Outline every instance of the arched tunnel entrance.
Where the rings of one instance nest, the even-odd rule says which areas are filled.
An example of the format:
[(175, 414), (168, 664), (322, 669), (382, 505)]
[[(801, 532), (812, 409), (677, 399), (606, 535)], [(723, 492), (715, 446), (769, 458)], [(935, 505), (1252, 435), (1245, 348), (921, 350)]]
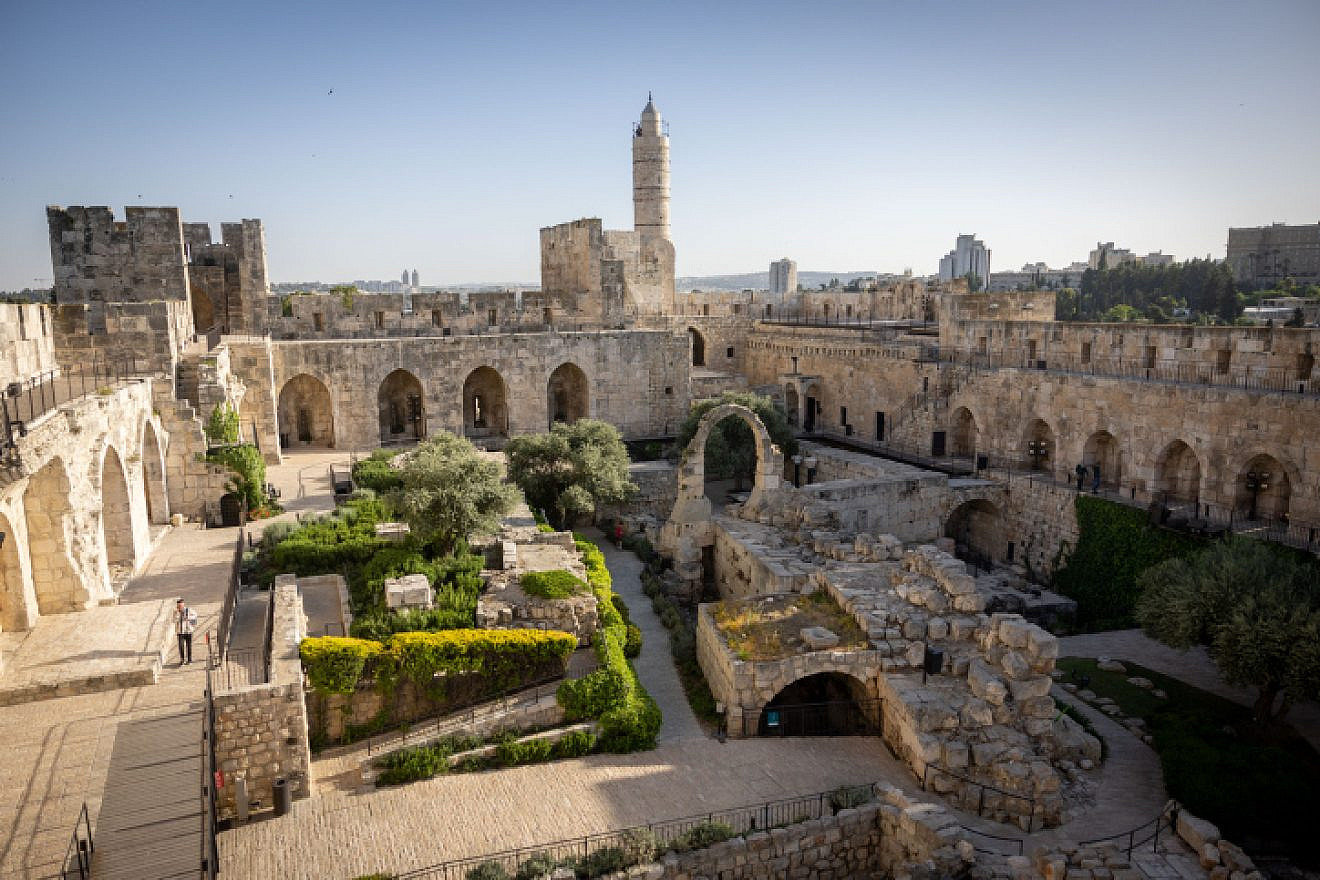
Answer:
[(864, 683), (847, 673), (827, 672), (810, 675), (789, 684), (764, 706), (756, 725), (755, 736), (828, 736), (877, 735), (881, 733), (879, 702)]

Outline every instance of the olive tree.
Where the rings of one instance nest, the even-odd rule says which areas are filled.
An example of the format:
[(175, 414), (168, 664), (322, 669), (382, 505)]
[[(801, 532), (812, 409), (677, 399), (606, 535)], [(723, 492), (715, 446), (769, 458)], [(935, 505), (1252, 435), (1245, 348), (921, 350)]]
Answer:
[(1320, 697), (1320, 582), (1315, 565), (1262, 542), (1240, 537), (1217, 543), (1188, 559), (1170, 559), (1149, 568), (1138, 579), (1143, 592), (1136, 608), (1137, 619), (1149, 635), (1177, 649), (1203, 645), (1228, 683), (1257, 688), (1258, 695), (1253, 708), (1253, 719), (1262, 726), (1282, 720), (1294, 702)]
[(629, 478), (629, 457), (618, 430), (608, 423), (590, 419), (580, 419), (572, 424), (556, 423), (548, 433), (518, 437), (510, 441), (505, 449), (510, 479), (516, 483), (532, 506), (544, 511), (556, 527), (566, 527), (573, 517), (594, 513), (599, 505), (624, 502), (638, 490)]
[(519, 499), (516, 489), (503, 481), (498, 463), (482, 456), (468, 440), (442, 431), (420, 445), (399, 468), (400, 487), (389, 493), (388, 500), (409, 524), (411, 532), (424, 542), (435, 542), (443, 554), (451, 552), (460, 539), (465, 539), (474, 533), (494, 531), (501, 517), (512, 509)]

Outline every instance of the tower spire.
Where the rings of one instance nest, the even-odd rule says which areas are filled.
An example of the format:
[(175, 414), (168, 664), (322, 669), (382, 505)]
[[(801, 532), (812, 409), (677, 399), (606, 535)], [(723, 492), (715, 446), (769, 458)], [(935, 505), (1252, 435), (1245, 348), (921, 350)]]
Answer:
[(640, 234), (669, 238), (669, 140), (664, 130), (659, 111), (654, 105), (651, 93), (648, 89), (648, 102), (642, 113), (633, 138), (634, 228)]

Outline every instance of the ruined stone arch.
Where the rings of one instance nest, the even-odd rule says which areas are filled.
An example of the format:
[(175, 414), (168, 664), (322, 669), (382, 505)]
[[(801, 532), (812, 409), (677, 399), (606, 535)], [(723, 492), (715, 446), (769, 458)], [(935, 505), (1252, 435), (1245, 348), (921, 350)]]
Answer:
[(14, 524), (4, 513), (0, 513), (0, 532), (6, 537), (0, 547), (0, 631), (20, 631), (30, 629), (37, 621), (37, 605), (33, 589), (29, 563), (25, 556), (26, 535), (17, 534)]
[(131, 573), (135, 564), (135, 552), (133, 532), (132, 507), (127, 475), (123, 462), (116, 448), (107, 443), (101, 455), (99, 481), (101, 506), (100, 513), (102, 539), (107, 567), (111, 568), (112, 581), (116, 570), (122, 573)]
[(331, 448), (335, 447), (335, 435), (332, 397), (326, 384), (319, 379), (307, 373), (300, 373), (287, 380), (280, 391), (278, 401), (278, 415), (281, 446), (313, 446)]
[(821, 669), (817, 662), (810, 671), (789, 682), (753, 711), (757, 736), (784, 736), (829, 735), (842, 732), (854, 732), (861, 723), (875, 731), (879, 730), (880, 716), (875, 685), (857, 677), (855, 667), (843, 662), (833, 669)]
[(957, 505), (945, 520), (943, 535), (954, 540), (960, 555), (968, 556), (975, 561), (993, 562), (1004, 556), (1007, 540), (1003, 515), (999, 507), (987, 499), (972, 499)]
[(688, 329), (691, 345), (691, 366), (704, 367), (706, 364), (706, 341), (704, 335), (694, 327), (689, 326)]
[(30, 478), (23, 497), (34, 596), (40, 614), (60, 613), (77, 610), (84, 606), (87, 592), (75, 569), (71, 552), (72, 511), (70, 501), (70, 479), (63, 460), (55, 456)]
[(150, 418), (144, 420), (139, 447), (142, 470), (145, 507), (149, 523), (159, 525), (168, 523), (170, 515), (166, 482), (166, 473), (165, 460), (156, 429)]
[(1102, 429), (1091, 434), (1083, 446), (1081, 463), (1089, 469), (1084, 481), (1084, 488), (1090, 488), (1094, 483), (1094, 466), (1100, 465), (1100, 485), (1105, 488), (1116, 490), (1121, 486), (1122, 470), (1122, 455), (1118, 440), (1111, 432)]
[(953, 413), (950, 425), (950, 455), (956, 458), (972, 458), (976, 453), (979, 435), (978, 423), (974, 415), (968, 407), (960, 406)]
[(420, 380), (410, 371), (400, 368), (392, 371), (380, 383), (377, 396), (380, 439), (382, 444), (410, 440), (420, 440), (426, 436), (425, 394)]
[(464, 382), (462, 397), (465, 436), (477, 438), (494, 437), (507, 437), (509, 420), (506, 383), (498, 371), (488, 366), (481, 366), (469, 373)]
[(573, 362), (564, 362), (551, 373), (547, 382), (547, 403), (550, 427), (557, 422), (572, 423), (589, 416), (590, 404), (590, 393), (588, 380), (584, 371)]
[[(1258, 451), (1241, 462), (1234, 472), (1233, 507), (1235, 515), (1250, 520), (1287, 520), (1290, 508), (1292, 487), (1297, 484), (1297, 470), (1289, 463), (1269, 453)], [(1262, 474), (1268, 475), (1264, 488), (1252, 490), (1248, 475), (1258, 478)], [(1253, 494), (1255, 511), (1253, 516)]]
[(1155, 491), (1167, 506), (1174, 508), (1190, 506), (1187, 515), (1196, 515), (1201, 493), (1202, 466), (1199, 458), (1191, 446), (1180, 438), (1168, 444), (1157, 459), (1155, 470)]
[[(1055, 468), (1057, 455), (1057, 442), (1054, 430), (1044, 419), (1034, 418), (1028, 422), (1023, 437), (1021, 454), (1023, 463), (1029, 468), (1050, 473)], [(1031, 455), (1032, 449), (1041, 450), (1043, 454)]]

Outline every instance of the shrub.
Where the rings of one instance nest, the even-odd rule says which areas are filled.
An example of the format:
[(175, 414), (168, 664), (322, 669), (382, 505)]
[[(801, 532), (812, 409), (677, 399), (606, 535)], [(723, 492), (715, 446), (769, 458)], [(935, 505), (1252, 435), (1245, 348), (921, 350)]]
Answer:
[(211, 445), (234, 444), (238, 442), (240, 431), (240, 422), (238, 414), (227, 402), (222, 402), (213, 409), (204, 428), (205, 437)]
[(379, 763), (384, 768), (377, 776), (377, 785), (395, 785), (429, 778), (448, 772), (450, 751), (442, 746), (435, 745), (402, 750), (389, 755)]
[(733, 828), (724, 822), (707, 821), (699, 824), (671, 840), (665, 849), (680, 853), (702, 849), (727, 840), (735, 836)]
[(559, 861), (546, 853), (538, 853), (520, 864), (513, 880), (540, 880), (560, 866)]
[(266, 468), (264, 458), (258, 449), (252, 444), (235, 444), (216, 448), (208, 452), (207, 461), (226, 466), (234, 475), (227, 488), (241, 496), (249, 510), (255, 510), (265, 503), (265, 488)]
[(432, 692), (437, 676), (477, 673), (484, 678), (492, 690), (501, 690), (546, 673), (547, 668), (563, 669), (576, 646), (576, 638), (565, 632), (529, 630), (452, 630), (440, 632), (408, 632), (395, 634), (385, 643), (352, 638), (322, 637), (304, 639), (299, 649), (313, 689), (325, 693), (351, 693), (371, 662), (379, 685), (387, 689), (398, 673), (406, 675), (421, 688)]
[(381, 493), (402, 487), (402, 478), (398, 470), (391, 466), (390, 462), (394, 454), (385, 450), (378, 450), (369, 457), (358, 461), (353, 466), (352, 475), (355, 485)]
[(626, 627), (626, 635), (624, 649), (625, 657), (631, 659), (638, 657), (642, 649), (642, 634), (640, 628), (633, 624), (629, 623)]
[(570, 732), (559, 739), (554, 745), (553, 758), (576, 758), (589, 754), (595, 749), (597, 742), (596, 736), (589, 731), (581, 730)]
[(591, 853), (584, 857), (577, 860), (573, 867), (578, 878), (595, 878), (626, 869), (636, 863), (629, 861), (628, 853), (620, 847), (605, 847)]
[(355, 688), (368, 662), (381, 654), (383, 647), (380, 643), (353, 638), (326, 637), (304, 639), (300, 645), (300, 656), (312, 687), (323, 693), (351, 693)]
[(521, 589), (529, 595), (547, 599), (562, 599), (585, 593), (588, 586), (567, 570), (551, 570), (522, 573), (519, 580)]
[(465, 880), (512, 880), (511, 876), (498, 862), (487, 861), (468, 871), (465, 875)]
[(873, 789), (869, 785), (841, 786), (830, 793), (830, 802), (833, 809), (837, 811), (856, 807), (869, 802), (874, 798)]

